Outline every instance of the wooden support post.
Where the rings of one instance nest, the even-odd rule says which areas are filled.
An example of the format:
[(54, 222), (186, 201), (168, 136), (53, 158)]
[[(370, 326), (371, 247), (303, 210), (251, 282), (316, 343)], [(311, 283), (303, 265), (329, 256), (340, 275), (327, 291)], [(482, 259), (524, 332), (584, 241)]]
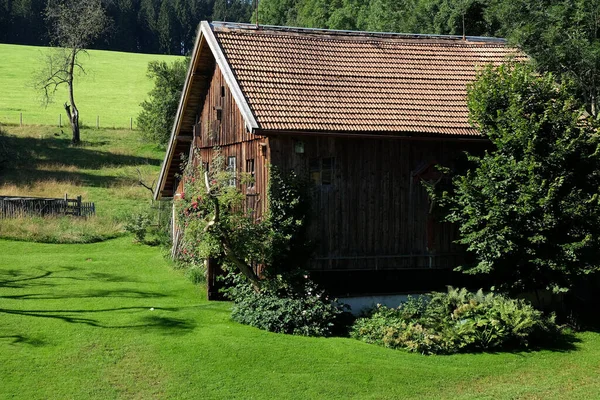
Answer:
[(78, 196), (77, 197), (77, 207), (76, 214), (77, 216), (81, 216), (82, 215), (81, 211), (82, 203), (82, 196), (80, 195)]
[(130, 118), (130, 130), (132, 130), (133, 123), (133, 119), (131, 116)]
[(20, 116), (20, 125), (22, 128), (23, 124), (23, 114), (21, 111)]
[(222, 274), (221, 269), (217, 262), (215, 258), (209, 258), (205, 260), (205, 265), (207, 273), (207, 300), (222, 300), (222, 296), (219, 292), (219, 287), (217, 277)]
[(62, 128), (62, 114), (59, 114), (59, 128)]
[(99, 129), (99, 116), (97, 116), (96, 123), (96, 129)]

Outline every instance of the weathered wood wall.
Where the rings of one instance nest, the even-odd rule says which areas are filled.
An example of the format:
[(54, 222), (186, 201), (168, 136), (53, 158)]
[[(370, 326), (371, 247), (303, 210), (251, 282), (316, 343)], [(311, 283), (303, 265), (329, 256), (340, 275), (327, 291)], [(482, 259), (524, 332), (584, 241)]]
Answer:
[[(455, 228), (449, 224), (436, 222), (430, 202), (421, 180), (437, 180), (440, 175), (433, 166), (437, 163), (450, 167), (469, 145), (464, 142), (450, 141), (425, 141), (398, 139), (376, 139), (305, 136), (296, 138), (282, 135), (277, 137), (270, 137), (271, 162), (285, 170), (292, 169), (310, 174), (314, 169), (315, 159), (334, 158), (333, 180), (330, 185), (316, 184), (313, 188), (313, 217), (310, 232), (316, 244), (316, 258), (311, 268), (319, 270), (374, 270), (454, 267), (461, 261), (462, 251), (453, 243), (456, 238)], [(304, 153), (295, 152), (295, 145), (302, 141)], [(474, 149), (482, 145), (470, 144)]]
[(216, 147), (227, 164), (228, 157), (232, 156), (236, 157), (236, 167), (238, 176), (247, 172), (247, 161), (254, 160), (254, 185), (244, 185), (238, 177), (236, 185), (246, 194), (246, 206), (255, 212), (254, 217), (259, 218), (266, 209), (267, 168), (268, 146), (267, 139), (253, 134), (246, 130), (244, 120), (218, 66), (216, 66), (213, 72), (210, 86), (202, 106), (198, 111), (198, 121), (194, 130), (194, 144), (199, 150), (202, 162), (211, 162), (216, 155)]
[[(255, 135), (246, 130), (244, 120), (218, 66), (215, 65), (210, 81), (210, 85), (205, 96), (198, 106), (192, 141), (189, 154), (195, 165), (199, 166), (203, 163), (212, 163), (215, 156), (220, 155), (227, 162), (228, 157), (236, 156), (236, 167), (238, 176), (237, 185), (246, 195), (246, 203), (248, 208), (253, 210), (256, 218), (260, 217), (266, 209), (266, 203), (268, 142), (267, 138)], [(254, 185), (242, 184), (240, 177), (242, 173), (246, 173), (248, 160), (254, 160), (254, 171), (255, 181)], [(182, 189), (181, 183), (178, 188), (178, 193)]]

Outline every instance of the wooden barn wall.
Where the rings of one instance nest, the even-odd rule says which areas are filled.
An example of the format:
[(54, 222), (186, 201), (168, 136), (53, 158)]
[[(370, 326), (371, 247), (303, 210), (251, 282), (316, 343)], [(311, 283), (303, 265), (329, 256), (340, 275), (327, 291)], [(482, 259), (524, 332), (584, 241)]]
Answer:
[[(236, 156), (237, 177), (237, 186), (246, 194), (246, 203), (248, 208), (253, 210), (257, 219), (264, 213), (266, 205), (267, 171), (267, 139), (250, 133), (246, 129), (244, 120), (218, 66), (214, 67), (209, 88), (197, 111), (197, 122), (194, 128), (193, 144), (196, 151), (191, 150), (190, 153), (196, 166), (203, 162), (211, 163), (216, 154), (215, 148), (219, 147), (219, 151), (226, 163), (229, 156)], [(253, 187), (240, 183), (239, 175), (246, 172), (247, 160), (254, 160), (255, 183)]]
[[(316, 245), (312, 269), (323, 270), (374, 270), (440, 268), (455, 267), (461, 260), (461, 251), (453, 242), (457, 237), (454, 227), (450, 224), (436, 222), (427, 193), (420, 181), (419, 173), (428, 178), (440, 176), (433, 166), (435, 162), (450, 167), (469, 145), (464, 142), (436, 141), (415, 141), (396, 139), (374, 139), (311, 137), (294, 138), (282, 136), (270, 137), (271, 162), (285, 170), (291, 169), (309, 174), (314, 169), (315, 159), (334, 158), (333, 180), (330, 185), (315, 184), (312, 188), (312, 218), (310, 230), (311, 238)], [(304, 146), (304, 153), (296, 153), (295, 146), (300, 141)], [(482, 145), (470, 144), (474, 149)]]

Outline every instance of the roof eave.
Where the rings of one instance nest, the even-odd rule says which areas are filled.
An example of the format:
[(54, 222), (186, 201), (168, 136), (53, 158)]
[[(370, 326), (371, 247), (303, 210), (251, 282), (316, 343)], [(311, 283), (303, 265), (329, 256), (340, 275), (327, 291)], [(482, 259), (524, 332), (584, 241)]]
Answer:
[(378, 131), (368, 132), (346, 131), (342, 130), (336, 131), (295, 130), (276, 129), (256, 129), (254, 133), (261, 136), (275, 136), (279, 135), (294, 136), (322, 136), (352, 138), (373, 139), (394, 139), (417, 140), (437, 140), (460, 141), (470, 141), (485, 142), (490, 140), (481, 134), (451, 134), (435, 133), (413, 132), (400, 132)]
[(212, 52), (224, 78), (239, 109), (245, 121), (246, 127), (250, 133), (259, 128), (258, 124), (253, 113), (252, 112), (245, 96), (242, 91), (230, 65), (212, 30), (212, 25), (205, 21), (201, 21), (202, 30), (205, 34), (206, 41)]

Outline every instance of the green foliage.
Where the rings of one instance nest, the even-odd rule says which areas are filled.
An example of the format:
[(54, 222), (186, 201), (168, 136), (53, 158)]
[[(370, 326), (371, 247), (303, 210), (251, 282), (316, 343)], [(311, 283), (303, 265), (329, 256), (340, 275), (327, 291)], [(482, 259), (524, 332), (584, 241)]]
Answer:
[(259, 6), (260, 22), (264, 24), (286, 25), (319, 28), (394, 32), (463, 35), (463, 22), (466, 35), (494, 35), (499, 26), (489, 0), (338, 0), (331, 1), (316, 0), (262, 0)]
[(514, 291), (545, 289), (560, 291), (568, 290), (577, 277), (599, 270), (600, 248), (600, 158), (597, 120), (588, 118), (573, 95), (569, 83), (557, 83), (551, 74), (536, 75), (529, 65), (506, 65), (495, 68), (487, 67), (470, 89), (469, 106), (472, 123), (494, 144), (494, 150), (481, 156), (471, 156), (472, 170), (454, 177), (455, 194), (445, 196), (450, 201), (448, 220), (458, 224), (462, 243), (477, 256), (477, 264), (462, 266), (464, 272), (474, 274), (488, 274), (499, 287)]
[(344, 306), (335, 300), (331, 299), (313, 282), (305, 275), (296, 279), (294, 285), (290, 285), (289, 277), (278, 276), (271, 279), (259, 292), (238, 275), (233, 278), (233, 286), (227, 290), (227, 296), (233, 300), (232, 317), (237, 322), (273, 332), (307, 336), (330, 336), (335, 333), (343, 319)]
[(215, 0), (212, 12), (212, 20), (216, 21), (237, 22), (250, 22), (253, 9), (253, 0)]
[(600, 84), (597, 78), (600, 72), (600, 27), (599, 23), (600, 7), (600, 0), (575, 0), (571, 1), (555, 0), (535, 0), (531, 1), (503, 0), (497, 2), (494, 7), (494, 12), (502, 24), (501, 33), (523, 49), (534, 61), (538, 69), (566, 75), (574, 82), (578, 97), (585, 102), (588, 112), (594, 116), (598, 114)]
[[(306, 180), (291, 172), (285, 176), (274, 167), (270, 169), (268, 196), (269, 211), (265, 217), (257, 221), (252, 215), (252, 210), (245, 209), (245, 195), (236, 187), (230, 184), (236, 172), (224, 170), (224, 158), (217, 154), (209, 169), (209, 173), (189, 162), (184, 172), (184, 191), (176, 204), (178, 222), (184, 231), (180, 252), (181, 260), (195, 266), (201, 265), (204, 259), (211, 258), (219, 260), (228, 272), (232, 287), (226, 291), (228, 297), (234, 301), (232, 316), (236, 321), (271, 331), (312, 336), (330, 336), (343, 307), (327, 297), (303, 272), (311, 252), (306, 239), (306, 223), (309, 207)], [(241, 181), (244, 185), (250, 177), (242, 175)]]
[(447, 293), (433, 293), (428, 297), (410, 298), (396, 309), (379, 306), (370, 317), (358, 319), (352, 328), (352, 337), (369, 343), (373, 343), (392, 348), (401, 348), (424, 354), (443, 354), (504, 349), (518, 349), (541, 345), (556, 339), (560, 332), (552, 317), (546, 317), (523, 300), (516, 300), (494, 293), (484, 294), (481, 290), (475, 293), (470, 292), (465, 289), (454, 289), (450, 288)]
[(206, 282), (206, 268), (202, 265), (192, 265), (185, 269), (185, 276), (193, 283), (196, 284), (201, 284)]
[[(306, 192), (307, 182), (292, 172), (284, 176), (275, 167), (271, 167), (268, 192), (269, 213), (259, 221), (255, 221), (252, 215), (252, 210), (245, 209), (245, 195), (236, 187), (229, 184), (235, 175), (225, 169), (225, 159), (218, 155), (212, 162), (208, 176), (210, 193), (206, 190), (204, 170), (189, 163), (184, 172), (184, 191), (176, 204), (178, 224), (184, 229), (181, 255), (184, 260), (196, 264), (209, 257), (221, 260), (228, 269), (239, 270), (238, 260), (249, 266), (263, 265), (265, 276), (283, 274), (303, 268), (310, 255), (310, 248), (306, 241), (305, 234), (309, 204)], [(249, 182), (250, 177), (243, 174), (239, 179), (243, 185)], [(219, 210), (218, 219), (216, 215), (217, 204)]]
[(135, 238), (138, 242), (143, 243), (146, 237), (147, 232), (150, 225), (152, 221), (150, 216), (147, 211), (139, 211), (130, 215), (130, 216), (126, 221), (124, 227), (126, 231), (133, 234)]
[(148, 65), (148, 77), (154, 81), (154, 86), (148, 95), (149, 99), (141, 103), (142, 110), (137, 118), (137, 123), (143, 137), (150, 141), (161, 145), (165, 145), (169, 139), (171, 130), (175, 117), (186, 75), (189, 59), (177, 60), (170, 64), (163, 61), (151, 61)]
[[(150, 53), (187, 54), (192, 48), (198, 23), (203, 20), (222, 20), (240, 22), (249, 22), (252, 6), (252, 0), (137, 0), (135, 1), (103, 1), (108, 16), (114, 21), (110, 30), (106, 31), (94, 42), (92, 47), (120, 51)], [(44, 46), (49, 44), (48, 32), (49, 26), (43, 16), (43, 12), (48, 0), (0, 0), (0, 38), (0, 42)], [(70, 4), (74, 10), (81, 0)]]

